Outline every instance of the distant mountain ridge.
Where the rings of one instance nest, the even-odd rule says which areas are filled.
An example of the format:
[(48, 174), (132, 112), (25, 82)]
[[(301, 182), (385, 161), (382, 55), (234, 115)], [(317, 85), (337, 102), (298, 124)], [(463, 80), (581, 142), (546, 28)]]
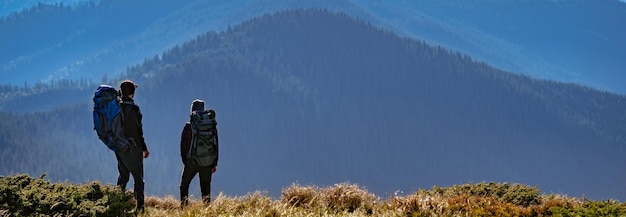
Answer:
[[(25, 13), (26, 18), (39, 16), (37, 24), (17, 22), (15, 27), (6, 27), (6, 22), (0, 22), (0, 30), (16, 34), (1, 40), (12, 44), (0, 44), (0, 49), (12, 52), (2, 52), (5, 57), (0, 58), (0, 74), (4, 77), (3, 82), (19, 85), (62, 78), (100, 80), (104, 75), (117, 76), (124, 72), (126, 67), (140, 62), (207, 31), (221, 31), (256, 16), (281, 10), (299, 8), (319, 8), (335, 12), (343, 12), (367, 21), (372, 24), (404, 35), (461, 52), (502, 69), (539, 78), (576, 83), (623, 94), (626, 92), (622, 84), (626, 79), (621, 71), (626, 67), (620, 57), (626, 56), (625, 29), (619, 27), (626, 18), (626, 4), (615, 0), (587, 1), (550, 1), (538, 0), (511, 2), (485, 1), (443, 1), (427, 0), (418, 2), (402, 0), (391, 4), (372, 1), (272, 1), (237, 0), (233, 1), (160, 1), (156, 4), (140, 1), (102, 0), (97, 8), (80, 8), (59, 13), (41, 14)], [(63, 16), (76, 17), (85, 24), (62, 27), (63, 31), (54, 28), (63, 23), (73, 23), (57, 18)], [(21, 26), (40, 25), (50, 31), (28, 33)], [(24, 47), (33, 46), (34, 41), (44, 42), (30, 51)], [(145, 22), (137, 22), (137, 11), (142, 11), (141, 17)], [(26, 53), (12, 53), (16, 51), (29, 51)], [(57, 39), (58, 34), (68, 34)], [(119, 34), (110, 38), (107, 34)], [(34, 36), (38, 38), (30, 40), (24, 40)], [(94, 14), (90, 10), (101, 11)]]
[(18, 0), (20, 1), (12, 0), (5, 0), (0, 3), (0, 17), (8, 16), (14, 13), (18, 13), (22, 11), (27, 10), (39, 4), (62, 4), (68, 6), (75, 6), (81, 3), (92, 2), (98, 2), (101, 0)]
[[(545, 191), (589, 198), (626, 200), (626, 193), (622, 187), (626, 177), (623, 172), (626, 133), (625, 96), (565, 83), (541, 80), (500, 70), (462, 54), (379, 29), (347, 14), (318, 10), (299, 9), (264, 15), (231, 27), (223, 32), (208, 32), (128, 69), (124, 76), (106, 81), (112, 85), (128, 77), (139, 83), (136, 98), (144, 116), (144, 131), (152, 156), (145, 161), (147, 194), (177, 195), (181, 164), (177, 152), (183, 123), (187, 120), (191, 101), (197, 98), (206, 99), (208, 107), (215, 109), (220, 129), (220, 164), (214, 179), (213, 191), (233, 195), (262, 190), (275, 194), (292, 183), (327, 185), (347, 181), (358, 184), (379, 195), (389, 195), (397, 191), (411, 192), (417, 189), (485, 181), (520, 183), (538, 187)], [(44, 112), (20, 114), (0, 112), (0, 148), (0, 174), (48, 172), (50, 178), (60, 180), (114, 182), (116, 177), (114, 156), (97, 139), (92, 129), (90, 97), (86, 94), (78, 103)]]

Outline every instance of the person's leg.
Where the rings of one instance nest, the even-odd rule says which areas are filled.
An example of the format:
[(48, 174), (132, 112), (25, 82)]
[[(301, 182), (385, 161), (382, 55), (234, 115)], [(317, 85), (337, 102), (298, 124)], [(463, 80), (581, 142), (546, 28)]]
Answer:
[(135, 198), (137, 201), (137, 209), (144, 209), (144, 184), (145, 186), (143, 175), (143, 160), (142, 151), (137, 147), (128, 150), (127, 153), (126, 165), (127, 165), (129, 170), (133, 177), (134, 181), (134, 190)]
[(124, 191), (126, 190), (126, 186), (129, 180), (130, 176), (130, 172), (124, 161), (124, 153), (117, 153), (116, 151), (115, 155), (117, 160), (119, 174), (118, 175), (117, 186), (118, 186)]
[(212, 171), (212, 167), (208, 166), (206, 167), (200, 167), (199, 172), (199, 178), (201, 191), (202, 195), (202, 199), (204, 203), (209, 203), (211, 199), (210, 196), (211, 187)]
[(181, 205), (186, 206), (188, 203), (189, 190), (189, 186), (192, 180), (195, 176), (198, 171), (197, 170), (196, 166), (192, 165), (194, 164), (190, 162), (184, 165), (183, 171), (181, 175), (180, 191)]

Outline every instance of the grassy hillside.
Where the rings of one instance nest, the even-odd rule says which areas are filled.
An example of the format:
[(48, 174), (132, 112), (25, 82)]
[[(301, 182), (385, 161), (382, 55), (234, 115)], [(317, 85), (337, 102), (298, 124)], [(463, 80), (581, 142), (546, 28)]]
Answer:
[[(552, 194), (548, 195), (540, 193), (539, 189), (520, 184), (498, 183), (475, 183), (445, 187), (434, 186), (430, 189), (405, 194), (399, 193), (382, 197), (372, 194), (359, 185), (348, 183), (342, 183), (323, 187), (293, 184), (283, 188), (280, 198), (273, 198), (262, 192), (257, 191), (241, 196), (229, 196), (222, 194), (216, 195), (208, 206), (196, 200), (186, 207), (181, 209), (178, 200), (171, 196), (146, 198), (146, 211), (138, 216), (365, 216), (588, 216), (626, 216), (626, 204), (611, 200), (607, 201), (595, 201)], [(42, 177), (32, 178), (25, 175), (0, 177), (0, 215), (15, 216), (61, 215), (68, 216), (129, 216), (134, 203), (130, 192), (124, 193), (115, 187), (95, 182), (81, 184), (65, 183), (52, 183)]]

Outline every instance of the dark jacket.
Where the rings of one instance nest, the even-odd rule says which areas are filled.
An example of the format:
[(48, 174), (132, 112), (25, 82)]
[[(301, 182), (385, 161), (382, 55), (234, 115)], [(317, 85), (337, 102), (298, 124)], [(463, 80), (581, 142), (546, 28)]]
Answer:
[[(190, 146), (192, 139), (192, 133), (191, 124), (190, 122), (186, 122), (181, 135), (180, 146), (180, 153), (183, 164), (185, 164), (187, 160), (187, 155), (189, 151)], [(219, 148), (219, 144), (218, 134), (216, 128), (215, 137), (216, 147)], [(218, 166), (217, 165), (219, 154), (219, 149), (218, 150), (217, 155), (215, 159), (214, 166)]]
[(133, 141), (137, 146), (141, 148), (142, 151), (147, 151), (147, 147), (143, 136), (142, 123), (142, 115), (138, 105), (134, 104), (134, 100), (126, 96), (123, 96), (122, 99), (121, 109), (123, 113), (124, 117), (124, 134), (128, 139)]

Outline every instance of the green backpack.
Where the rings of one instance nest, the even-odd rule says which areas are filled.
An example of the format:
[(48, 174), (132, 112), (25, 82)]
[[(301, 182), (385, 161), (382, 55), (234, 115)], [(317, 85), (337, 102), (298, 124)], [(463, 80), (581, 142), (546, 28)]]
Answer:
[(218, 152), (217, 127), (216, 129), (217, 122), (215, 118), (215, 112), (212, 110), (206, 110), (204, 111), (193, 111), (190, 116), (190, 120), (192, 133), (192, 139), (188, 155), (188, 159), (192, 159), (200, 166), (213, 166), (217, 164)]

